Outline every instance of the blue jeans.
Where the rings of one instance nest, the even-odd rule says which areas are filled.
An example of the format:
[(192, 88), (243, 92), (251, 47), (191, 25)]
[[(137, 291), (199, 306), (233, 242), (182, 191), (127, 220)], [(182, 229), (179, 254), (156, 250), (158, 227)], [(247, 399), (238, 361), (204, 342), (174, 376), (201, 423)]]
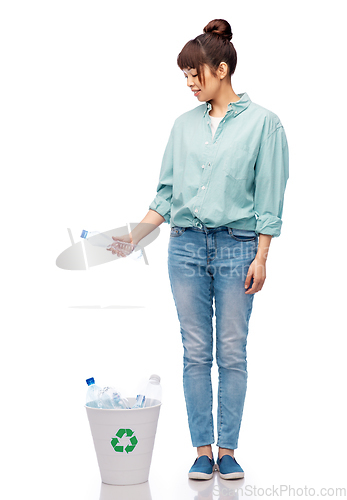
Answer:
[(248, 330), (254, 295), (245, 294), (244, 285), (248, 269), (256, 254), (258, 245), (258, 236), (254, 231), (234, 229), (226, 227), (208, 228), (201, 223), (202, 227), (181, 227), (175, 226), (171, 228), (168, 252), (168, 267), (170, 282), (179, 320), (184, 351), (183, 362), (183, 385), (192, 444), (197, 447), (214, 443), (214, 429), (212, 409), (213, 397), (212, 393), (211, 372), (213, 360), (213, 318), (215, 314), (216, 338), (216, 359), (219, 377), (218, 390), (217, 430), (218, 434), (217, 446), (230, 449), (237, 449), (247, 383), (247, 372), (246, 349)]

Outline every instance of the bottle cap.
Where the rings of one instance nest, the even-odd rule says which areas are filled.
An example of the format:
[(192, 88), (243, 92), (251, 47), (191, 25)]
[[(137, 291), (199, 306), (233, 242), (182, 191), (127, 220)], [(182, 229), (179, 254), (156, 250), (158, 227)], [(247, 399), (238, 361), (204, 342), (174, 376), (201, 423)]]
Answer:
[(96, 383), (95, 382), (95, 381), (93, 377), (88, 379), (87, 378), (86, 382), (88, 385), (89, 386)]
[(160, 376), (156, 374), (152, 374), (150, 377), (150, 381), (151, 379), (154, 383), (159, 384), (160, 384), (160, 380), (161, 380)]
[(88, 231), (84, 230), (83, 229), (80, 237), (86, 239), (88, 234)]

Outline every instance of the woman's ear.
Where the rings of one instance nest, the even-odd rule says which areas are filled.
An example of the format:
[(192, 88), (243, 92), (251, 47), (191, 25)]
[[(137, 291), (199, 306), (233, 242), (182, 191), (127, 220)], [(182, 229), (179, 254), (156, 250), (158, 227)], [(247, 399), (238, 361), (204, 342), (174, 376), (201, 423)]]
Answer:
[(224, 79), (227, 76), (228, 72), (228, 66), (225, 62), (221, 62), (218, 68), (218, 75), (220, 79)]

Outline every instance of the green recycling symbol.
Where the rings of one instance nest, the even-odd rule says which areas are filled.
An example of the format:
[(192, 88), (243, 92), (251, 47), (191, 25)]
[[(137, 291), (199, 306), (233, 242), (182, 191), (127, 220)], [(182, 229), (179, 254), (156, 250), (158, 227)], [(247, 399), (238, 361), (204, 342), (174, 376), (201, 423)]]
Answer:
[[(130, 429), (119, 429), (116, 434), (116, 437), (111, 439), (111, 444), (115, 451), (121, 453), (125, 451), (127, 454), (133, 451), (136, 446), (138, 442), (138, 441), (134, 433), (135, 432)], [(122, 439), (125, 435), (128, 437), (131, 444), (127, 444), (124, 448), (124, 445), (120, 445), (120, 443), (119, 439)]]

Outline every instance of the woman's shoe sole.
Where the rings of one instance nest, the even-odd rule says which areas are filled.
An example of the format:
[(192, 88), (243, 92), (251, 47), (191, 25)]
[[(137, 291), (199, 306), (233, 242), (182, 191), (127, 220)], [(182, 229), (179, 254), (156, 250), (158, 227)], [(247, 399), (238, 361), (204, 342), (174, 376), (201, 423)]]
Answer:
[(242, 472), (238, 472), (226, 474), (223, 474), (219, 472), (221, 478), (224, 479), (239, 479), (244, 478), (244, 473)]
[(204, 480), (208, 480), (213, 478), (213, 470), (211, 474), (208, 474), (200, 472), (192, 472), (188, 473), (188, 477), (191, 479), (197, 479)]
[(225, 474), (222, 474), (219, 470), (219, 468), (217, 464), (216, 465), (216, 469), (219, 473), (221, 478), (224, 479), (239, 479), (244, 478), (244, 472), (237, 472)]

